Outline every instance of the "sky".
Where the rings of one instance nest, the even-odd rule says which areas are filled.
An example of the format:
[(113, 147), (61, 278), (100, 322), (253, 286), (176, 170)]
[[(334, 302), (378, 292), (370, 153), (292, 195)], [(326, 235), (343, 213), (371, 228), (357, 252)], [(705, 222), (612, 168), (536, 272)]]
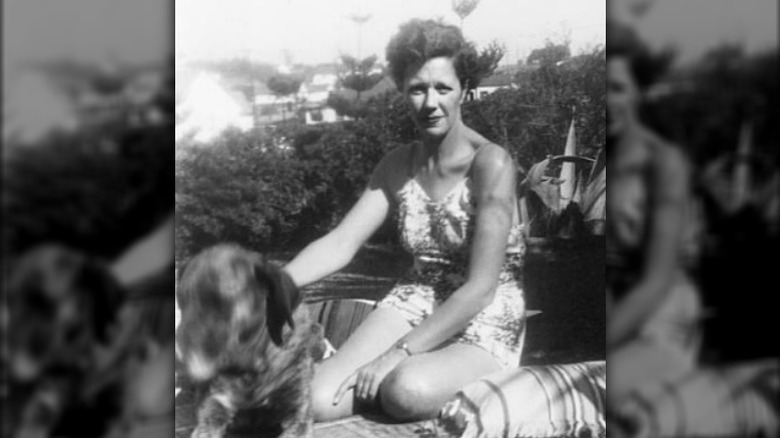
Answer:
[(724, 42), (742, 43), (749, 53), (770, 48), (777, 50), (778, 44), (778, 0), (656, 0), (637, 25), (640, 34), (655, 47), (670, 45), (678, 47), (678, 63), (683, 64), (694, 62), (708, 50)]
[[(358, 26), (347, 17), (352, 14), (370, 14), (371, 18), (362, 26), (360, 55), (376, 54), (383, 61), (385, 45), (401, 23), (413, 17), (442, 17), (445, 21), (457, 24), (459, 19), (452, 10), (452, 0), (77, 0), (60, 1), (39, 0), (3, 0), (3, 72), (19, 64), (57, 58), (101, 62), (111, 58), (124, 63), (145, 63), (162, 61), (172, 52), (171, 36), (175, 35), (175, 53), (187, 59), (213, 59), (245, 56), (274, 64), (284, 62), (284, 50), (288, 50), (294, 62), (310, 64), (337, 60), (339, 53), (358, 54)], [(495, 39), (507, 46), (506, 62), (514, 63), (548, 40), (559, 42), (568, 36), (574, 52), (602, 43), (605, 36), (606, 1), (601, 0), (482, 0), (464, 23), (465, 35), (481, 46)], [(643, 35), (655, 45), (672, 44), (679, 46), (682, 60), (691, 60), (722, 41), (744, 41), (750, 51), (765, 47), (777, 47), (778, 0), (649, 0), (654, 4), (639, 25)]]
[[(208, 60), (236, 57), (248, 57), (254, 60), (274, 64), (285, 63), (284, 51), (290, 53), (293, 63), (312, 64), (338, 61), (340, 52), (363, 57), (374, 54), (383, 62), (386, 45), (400, 24), (412, 18), (442, 18), (451, 24), (459, 24), (460, 18), (452, 11), (452, 0), (176, 0), (176, 60)], [(543, 46), (547, 38), (558, 43), (569, 37), (573, 53), (604, 43), (606, 6), (604, 0), (481, 0), (475, 10), (464, 21), (465, 36), (481, 47), (495, 39), (506, 46), (505, 62), (513, 63), (528, 56), (531, 50)], [(360, 27), (348, 17), (367, 13), (371, 18)]]
[(64, 59), (99, 63), (112, 58), (121, 63), (134, 64), (158, 63), (172, 55), (172, 37), (173, 11), (170, 2), (155, 0), (73, 0), (61, 1), (39, 0), (3, 0), (3, 57), (4, 67), (38, 62), (42, 60)]

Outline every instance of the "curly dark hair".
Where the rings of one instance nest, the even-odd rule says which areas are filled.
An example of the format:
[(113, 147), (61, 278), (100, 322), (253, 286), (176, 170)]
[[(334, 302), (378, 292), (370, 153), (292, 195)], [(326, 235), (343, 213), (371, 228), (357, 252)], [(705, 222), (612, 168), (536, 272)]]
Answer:
[(675, 57), (676, 53), (672, 48), (668, 47), (659, 51), (655, 52), (639, 38), (635, 30), (624, 24), (613, 21), (607, 21), (607, 41), (606, 52), (607, 60), (611, 57), (624, 57), (628, 60), (632, 76), (641, 90), (645, 90), (659, 79), (667, 71)]
[(465, 40), (461, 31), (457, 26), (444, 24), (441, 20), (424, 19), (413, 19), (401, 25), (398, 32), (391, 40), (386, 49), (386, 58), (389, 64), (390, 75), (399, 90), (403, 87), (405, 77), (410, 67), (419, 65), (430, 59), (438, 57), (445, 57), (452, 58), (456, 73), (463, 89), (473, 89), (477, 86), (483, 75), (479, 67), (477, 51), (473, 43)]

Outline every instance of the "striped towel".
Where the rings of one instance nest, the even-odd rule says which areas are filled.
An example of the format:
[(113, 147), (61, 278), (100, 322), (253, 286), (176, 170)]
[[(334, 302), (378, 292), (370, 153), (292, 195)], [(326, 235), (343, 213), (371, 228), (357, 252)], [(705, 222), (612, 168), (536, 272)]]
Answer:
[(631, 395), (616, 415), (623, 417), (636, 428), (637, 436), (666, 437), (702, 436), (711, 437), (724, 437), (779, 436), (778, 417), (778, 393), (780, 389), (780, 362), (776, 358), (748, 363), (719, 366), (696, 370), (674, 384), (648, 386)]
[(438, 419), (438, 426), (451, 436), (464, 438), (583, 437), (605, 437), (606, 361), (597, 361), (571, 364), (532, 366), (500, 371), (470, 384), (457, 393), (443, 408)]

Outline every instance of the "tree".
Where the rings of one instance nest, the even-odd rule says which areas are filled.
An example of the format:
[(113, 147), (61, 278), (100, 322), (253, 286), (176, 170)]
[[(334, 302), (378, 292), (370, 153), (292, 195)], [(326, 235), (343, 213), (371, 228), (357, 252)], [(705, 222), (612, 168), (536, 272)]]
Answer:
[(542, 66), (547, 66), (554, 65), (561, 61), (568, 59), (571, 57), (570, 49), (568, 44), (555, 44), (550, 41), (547, 41), (545, 47), (536, 49), (531, 52), (527, 59), (527, 64), (538, 64)]
[(663, 93), (655, 93), (643, 108), (643, 115), (652, 127), (676, 143), (683, 145), (695, 161), (702, 164), (724, 154), (733, 153), (738, 142), (740, 125), (747, 120), (754, 123), (754, 145), (757, 153), (767, 154), (774, 159), (778, 158), (776, 145), (777, 127), (773, 110), (777, 105), (777, 55), (773, 50), (749, 55), (741, 47), (731, 44), (723, 44), (707, 52), (693, 65), (672, 70), (663, 81), (664, 87), (670, 91)]
[(340, 83), (342, 87), (351, 89), (357, 92), (357, 96), (356, 101), (360, 100), (361, 93), (369, 90), (375, 86), (384, 76), (380, 69), (376, 68), (377, 55), (373, 55), (361, 60), (355, 58), (348, 55), (342, 55), (341, 58), (345, 71), (340, 78)]
[(480, 53), (477, 59), (476, 75), (480, 78), (484, 78), (491, 75), (498, 66), (506, 51), (505, 47), (496, 41), (494, 40), (485, 47)]
[(605, 49), (601, 47), (574, 57), (563, 65), (546, 68), (521, 70), (517, 77), (518, 89), (499, 90), (483, 99), (467, 103), (463, 109), (464, 121), (487, 138), (505, 146), (516, 159), (521, 168), (526, 169), (548, 155), (557, 155), (562, 153), (571, 121), (573, 105), (577, 108), (575, 124), (578, 135), (579, 155), (594, 156), (596, 151), (605, 144), (605, 118), (606, 80)]
[[(277, 98), (293, 95), (297, 93), (303, 81), (298, 75), (279, 73), (270, 77), (267, 82), (267, 86)], [(285, 118), (285, 108), (283, 105), (283, 121)]]
[(13, 154), (4, 155), (2, 182), (3, 211), (4, 255), (10, 259), (38, 245), (53, 242), (89, 253), (95, 257), (112, 261), (137, 239), (150, 231), (172, 212), (169, 193), (176, 188), (171, 176), (175, 171), (174, 141), (170, 134), (172, 126), (168, 124), (155, 127), (146, 126), (138, 128), (119, 125), (97, 126), (47, 138), (28, 147), (16, 148)]
[(363, 117), (364, 111), (363, 105), (357, 100), (351, 100), (342, 94), (333, 92), (328, 95), (326, 105), (334, 109), (339, 115), (355, 118)]

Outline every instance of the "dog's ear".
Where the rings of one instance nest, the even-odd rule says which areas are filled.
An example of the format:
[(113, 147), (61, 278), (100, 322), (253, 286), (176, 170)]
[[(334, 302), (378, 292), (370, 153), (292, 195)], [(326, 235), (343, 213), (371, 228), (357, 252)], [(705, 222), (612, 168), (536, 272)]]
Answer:
[(282, 346), (282, 333), (286, 322), (294, 330), (293, 312), (301, 302), (300, 292), (287, 272), (280, 267), (261, 259), (255, 265), (255, 277), (260, 284), (266, 284), (268, 288), (267, 294), (266, 317), (267, 325), (271, 339), (278, 346)]

